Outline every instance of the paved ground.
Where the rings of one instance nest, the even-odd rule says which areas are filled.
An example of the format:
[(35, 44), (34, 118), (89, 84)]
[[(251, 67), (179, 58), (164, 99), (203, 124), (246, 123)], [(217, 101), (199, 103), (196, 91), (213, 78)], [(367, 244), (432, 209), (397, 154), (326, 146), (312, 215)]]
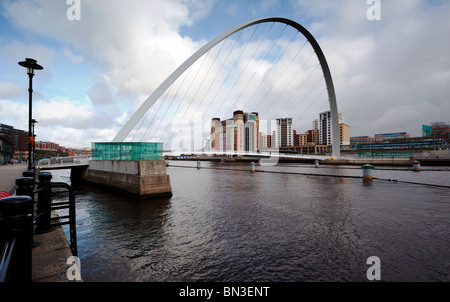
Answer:
[(11, 194), (14, 192), (15, 188), (15, 182), (16, 178), (22, 177), (22, 172), (26, 170), (27, 170), (27, 164), (16, 164), (12, 165), (8, 164), (9, 165), (0, 165), (0, 191), (5, 191)]

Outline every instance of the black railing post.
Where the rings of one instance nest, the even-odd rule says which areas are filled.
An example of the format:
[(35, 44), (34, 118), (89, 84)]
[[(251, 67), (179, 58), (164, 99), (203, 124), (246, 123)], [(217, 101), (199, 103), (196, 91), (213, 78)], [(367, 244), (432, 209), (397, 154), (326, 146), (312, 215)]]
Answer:
[(50, 226), (51, 216), (51, 202), (52, 186), (51, 182), (52, 176), (49, 172), (41, 172), (38, 177), (39, 180), (37, 190), (38, 188), (38, 202), (36, 224), (36, 233), (42, 233), (47, 232), (51, 230)]
[(33, 169), (29, 170), (28, 169), (22, 172), (22, 174), (23, 177), (33, 177), (34, 179), (35, 173)]
[(33, 202), (29, 196), (14, 196), (1, 199), (0, 202), (0, 246), (3, 247), (2, 260), (0, 267), (0, 282), (8, 281), (13, 282), (31, 282), (32, 278), (32, 247), (33, 219), (31, 210)]
[(34, 200), (34, 179), (31, 177), (22, 177), (16, 179), (16, 195), (19, 196), (23, 195), (28, 196), (33, 200)]

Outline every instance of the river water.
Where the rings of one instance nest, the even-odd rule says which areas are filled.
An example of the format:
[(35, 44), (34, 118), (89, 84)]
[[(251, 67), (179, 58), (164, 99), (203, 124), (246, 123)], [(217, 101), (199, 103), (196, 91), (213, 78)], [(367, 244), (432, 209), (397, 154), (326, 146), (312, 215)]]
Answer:
[[(450, 281), (450, 187), (450, 169), (446, 167), (423, 168), (421, 172), (414, 172), (409, 169), (376, 168), (373, 176), (383, 178), (367, 182), (361, 179), (341, 176), (361, 176), (361, 168), (322, 166), (318, 169), (309, 164), (279, 164), (275, 166), (258, 166), (264, 173), (250, 173), (248, 163), (219, 165), (221, 163), (201, 162), (202, 168), (196, 170), (196, 162), (172, 161), (168, 169), (174, 197), (149, 201), (138, 201), (99, 190), (91, 186), (83, 186), (84, 194), (76, 196), (78, 251), (81, 262), (81, 271), (84, 281), (221, 281), (225, 282), (246, 281), (284, 282), (289, 281), (368, 281), (367, 272), (373, 263), (366, 264), (370, 256), (379, 257), (381, 281)], [(69, 170), (52, 171), (54, 181), (69, 181)], [(443, 185), (439, 187), (420, 183)]]

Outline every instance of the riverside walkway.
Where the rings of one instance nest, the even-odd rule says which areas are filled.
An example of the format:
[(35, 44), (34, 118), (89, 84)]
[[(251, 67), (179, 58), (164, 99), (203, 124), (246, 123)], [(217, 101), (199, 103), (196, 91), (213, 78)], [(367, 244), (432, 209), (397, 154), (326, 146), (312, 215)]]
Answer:
[[(68, 282), (67, 275), (67, 271), (71, 266), (66, 264), (67, 260), (72, 254), (70, 247), (64, 232), (61, 226), (57, 226), (47, 233), (33, 235), (33, 241), (38, 244), (32, 250), (32, 282)], [(15, 182), (16, 178), (22, 177), (22, 172), (27, 169), (27, 164), (16, 164), (0, 166), (0, 191), (5, 191), (14, 196), (15, 191)], [(52, 216), (57, 216), (53, 210)]]

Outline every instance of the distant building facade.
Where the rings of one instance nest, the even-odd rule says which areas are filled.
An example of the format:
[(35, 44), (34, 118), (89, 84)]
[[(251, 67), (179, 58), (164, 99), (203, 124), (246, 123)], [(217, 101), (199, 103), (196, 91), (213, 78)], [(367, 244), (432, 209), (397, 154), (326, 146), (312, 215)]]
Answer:
[(406, 132), (398, 132), (394, 133), (390, 133), (376, 134), (374, 136), (375, 139), (380, 140), (387, 140), (402, 139), (406, 140), (409, 136), (410, 135)]
[[(318, 144), (330, 146), (332, 145), (332, 128), (331, 111), (327, 111), (319, 114), (319, 119), (313, 120), (313, 128), (311, 131), (311, 136), (310, 140)], [(338, 116), (339, 132), (339, 140), (341, 146), (346, 146), (350, 145), (350, 126), (342, 122), (342, 115), (340, 112)]]
[(259, 148), (260, 135), (259, 130), (259, 117), (257, 112), (246, 113), (241, 110), (238, 110), (233, 113), (233, 118), (221, 121), (220, 118), (214, 118), (211, 120), (210, 147), (211, 152), (234, 152), (238, 153), (243, 152), (257, 152)]
[(28, 132), (23, 130), (16, 129), (12, 126), (4, 124), (0, 124), (0, 132), (10, 137), (13, 141), (13, 156), (12, 154), (13, 159), (20, 161), (26, 161), (28, 157)]
[(294, 141), (292, 125), (292, 118), (277, 118), (276, 121), (276, 132), (275, 147), (283, 147), (292, 146), (294, 145)]

